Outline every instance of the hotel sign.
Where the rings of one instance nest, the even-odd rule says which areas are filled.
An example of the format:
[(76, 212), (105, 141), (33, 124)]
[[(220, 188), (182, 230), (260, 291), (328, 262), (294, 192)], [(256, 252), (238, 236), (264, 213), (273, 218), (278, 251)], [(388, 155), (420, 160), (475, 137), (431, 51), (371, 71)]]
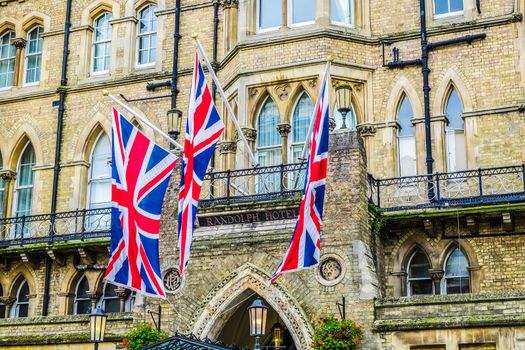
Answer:
[(203, 227), (240, 224), (245, 224), (270, 221), (295, 219), (298, 216), (299, 208), (288, 208), (286, 209), (281, 209), (269, 210), (262, 212), (252, 212), (230, 213), (226, 213), (218, 215), (198, 217), (199, 226)]

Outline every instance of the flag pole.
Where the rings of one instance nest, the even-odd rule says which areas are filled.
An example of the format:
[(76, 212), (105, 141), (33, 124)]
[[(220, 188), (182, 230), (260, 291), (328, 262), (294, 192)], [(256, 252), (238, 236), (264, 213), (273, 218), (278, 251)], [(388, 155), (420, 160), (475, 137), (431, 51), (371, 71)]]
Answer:
[[(303, 148), (300, 159), (305, 160), (306, 152), (309, 146), (311, 133), (312, 133), (315, 122), (317, 111), (321, 97), (321, 90), (319, 92), (313, 111), (311, 120), (308, 131)], [(330, 55), (327, 59), (326, 67), (322, 78), (321, 83), (329, 77), (329, 72), (331, 64), (335, 57)], [(332, 88), (328, 85), (327, 83), (327, 88)]]
[(178, 143), (167, 134), (161, 130), (145, 118), (143, 117), (131, 108), (122, 102), (113, 95), (109, 94), (107, 90), (102, 90), (103, 95), (108, 97), (120, 106), (125, 109), (132, 114), (138, 119), (145, 124), (151, 128), (166, 139), (169, 143), (181, 150), (183, 150), (183, 146)]
[(196, 33), (193, 33), (192, 37), (195, 41), (197, 47), (204, 59), (209, 72), (210, 73), (219, 93), (223, 100), (231, 118), (235, 126), (240, 139), (241, 139), (245, 146), (247, 150), (251, 160), (254, 167), (258, 165), (258, 163), (255, 157), (252, 152), (251, 148), (246, 139), (241, 129), (237, 119), (217, 77), (211, 64), (200, 42)]

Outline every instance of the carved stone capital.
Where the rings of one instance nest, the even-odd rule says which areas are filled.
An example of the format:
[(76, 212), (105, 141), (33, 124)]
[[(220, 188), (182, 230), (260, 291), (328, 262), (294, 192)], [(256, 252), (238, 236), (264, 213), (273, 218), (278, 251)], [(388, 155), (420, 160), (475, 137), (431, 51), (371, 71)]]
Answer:
[(16, 49), (21, 49), (25, 48), (26, 44), (27, 41), (23, 38), (14, 38), (11, 42), (12, 45), (15, 46)]
[(2, 170), (4, 171), (0, 171), (0, 177), (6, 182), (8, 182), (12, 180), (16, 179), (16, 173), (10, 170)]
[(218, 143), (217, 147), (220, 154), (235, 153), (237, 149), (237, 145), (236, 142), (230, 141), (222, 141)]
[(335, 130), (336, 124), (335, 119), (331, 117), (329, 119), (329, 131), (332, 132)]
[(238, 6), (238, 0), (222, 0), (221, 3), (224, 8), (237, 8)]
[(100, 298), (101, 294), (99, 291), (88, 291), (87, 294), (90, 300), (94, 303)]
[(16, 299), (15, 297), (9, 296), (2, 296), (1, 298), (0, 296), (0, 301), (7, 306), (9, 306), (13, 304)]
[(121, 287), (117, 287), (116, 289), (115, 287), (115, 294), (121, 299), (126, 299), (130, 291), (125, 288)]
[[(241, 129), (244, 135), (248, 142), (249, 141), (253, 142), (256, 140), (257, 134), (257, 130), (252, 128), (245, 127)], [(236, 136), (236, 140), (239, 140), (239, 138), (237, 134)]]
[(441, 269), (430, 269), (429, 272), (433, 281), (441, 281), (444, 275), (444, 271)]
[(291, 90), (291, 86), (287, 83), (283, 84), (281, 84), (276, 86), (275, 89), (275, 91), (279, 99), (279, 100), (283, 101), (287, 100), (290, 94)]
[(277, 130), (282, 137), (287, 136), (291, 131), (291, 125), (288, 123), (281, 123), (276, 126)]
[(357, 127), (357, 129), (362, 137), (365, 137), (374, 136), (376, 132), (377, 131), (375, 126), (369, 125), (361, 125)]

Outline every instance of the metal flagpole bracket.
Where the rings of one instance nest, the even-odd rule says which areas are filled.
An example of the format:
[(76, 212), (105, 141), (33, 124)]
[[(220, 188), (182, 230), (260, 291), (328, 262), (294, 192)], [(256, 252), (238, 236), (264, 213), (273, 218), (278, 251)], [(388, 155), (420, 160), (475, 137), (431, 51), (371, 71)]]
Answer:
[(258, 163), (253, 153), (249, 144), (244, 135), (233, 110), (219, 81), (209, 60), (200, 42), (196, 33), (192, 33), (192, 37), (195, 41), (197, 48), (203, 57), (206, 64), (208, 70), (216, 86), (218, 91), (221, 96), (231, 118), (236, 128), (239, 137), (242, 141), (246, 148), (251, 160), (254, 167), (258, 167)]

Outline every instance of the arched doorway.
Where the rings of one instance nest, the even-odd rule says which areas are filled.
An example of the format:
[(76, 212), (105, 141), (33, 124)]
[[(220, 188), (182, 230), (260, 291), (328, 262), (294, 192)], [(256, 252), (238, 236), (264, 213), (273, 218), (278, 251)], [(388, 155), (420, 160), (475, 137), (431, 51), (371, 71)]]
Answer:
[[(241, 348), (246, 347), (253, 349), (255, 344), (255, 339), (250, 336), (249, 323), (248, 308), (258, 296), (268, 308), (265, 336), (261, 337), (260, 341), (262, 348), (272, 349), (272, 346), (281, 345), (279, 349), (296, 350), (297, 348), (290, 333), (276, 311), (269, 305), (269, 303), (258, 295), (253, 290), (249, 289), (241, 293), (229, 307), (233, 309), (232, 314), (225, 324), (219, 335), (217, 340), (226, 344), (231, 344)], [(272, 333), (272, 328), (278, 324), (283, 331), (282, 336), (282, 343), (276, 342)]]

